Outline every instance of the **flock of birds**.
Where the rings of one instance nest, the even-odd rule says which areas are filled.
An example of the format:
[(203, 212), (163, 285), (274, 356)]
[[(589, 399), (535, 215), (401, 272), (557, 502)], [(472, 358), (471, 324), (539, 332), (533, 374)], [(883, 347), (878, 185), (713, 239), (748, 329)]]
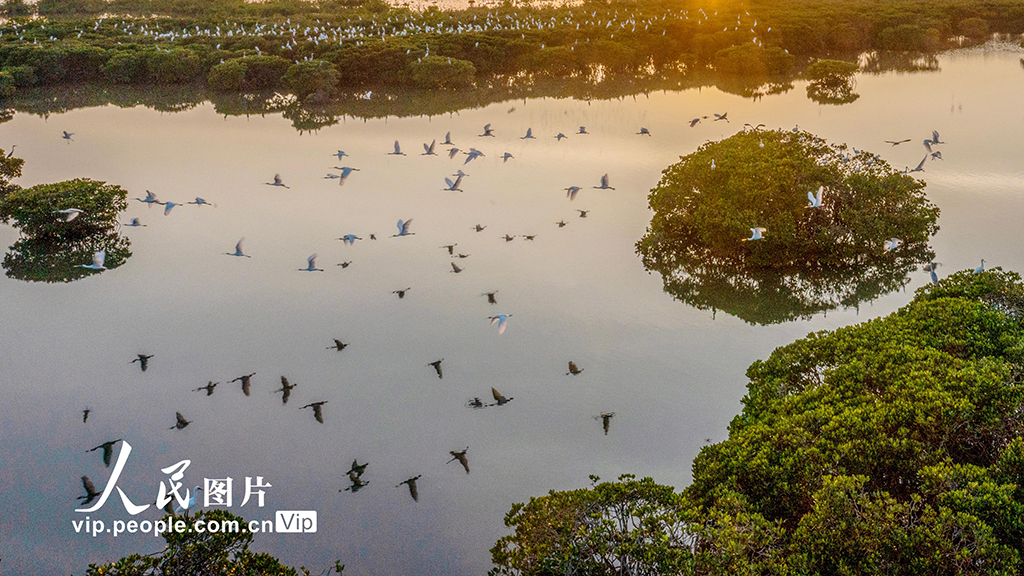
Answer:
[[(420, 58), (430, 56), (429, 37), (435, 35), (451, 36), (486, 33), (519, 33), (524, 40), (527, 33), (561, 30), (589, 31), (583, 42), (590, 42), (590, 36), (614, 38), (616, 33), (659, 30), (666, 36), (668, 26), (678, 22), (710, 27), (713, 18), (718, 25), (725, 24), (723, 31), (741, 31), (749, 34), (754, 44), (763, 45), (762, 38), (773, 29), (759, 23), (749, 12), (737, 13), (735, 25), (728, 16), (718, 17), (717, 10), (710, 15), (701, 8), (691, 10), (667, 8), (655, 14), (626, 9), (607, 12), (573, 10), (548, 17), (525, 11), (489, 11), (461, 18), (450, 14), (440, 17), (433, 15), (426, 17), (412, 13), (350, 18), (340, 21), (315, 20), (293, 22), (290, 17), (274, 22), (249, 24), (225, 21), (221, 24), (185, 25), (149, 19), (99, 18), (91, 26), (79, 25), (67, 29), (55, 26), (47, 29), (46, 24), (9, 22), (9, 28), (0, 29), (0, 39), (15, 37), (20, 41), (26, 41), (26, 34), (34, 45), (71, 39), (88, 40), (109, 31), (122, 35), (134, 42), (145, 41), (170, 44), (177, 42), (188, 44), (201, 39), (220, 49), (225, 42), (242, 38), (252, 39), (253, 55), (275, 54), (288, 56), (296, 60), (308, 60), (331, 47), (349, 45), (362, 46), (369, 41), (384, 41), (395, 38), (424, 38), (423, 47), (416, 50)], [(574, 50), (579, 43), (578, 38), (569, 49)]]
[[(345, 474), (350, 485), (338, 491), (356, 492), (370, 483), (364, 477), (368, 462), (359, 464), (357, 458)], [(486, 154), (473, 147), (463, 153), (453, 142), (449, 131), (439, 145), (448, 147), (447, 157), (454, 160), (460, 152), (465, 155), (464, 166)], [(491, 387), (492, 402), (486, 402), (479, 397), (468, 399), (466, 406), (473, 409), (503, 406), (514, 400)], [(160, 200), (155, 193), (147, 190), (146, 195), (134, 199), (142, 204), (163, 206), (163, 215), (168, 216), (180, 203)], [(310, 409), (315, 422), (324, 424), (326, 400), (314, 400), (300, 406), (300, 410)], [(85, 495), (78, 498), (85, 506), (101, 495), (87, 475), (81, 477)], [(282, 405), (287, 405), (297, 384), (290, 381), (287, 376), (280, 376), (281, 387), (271, 392), (281, 394)], [(512, 313), (500, 313), (486, 317), (500, 336), (508, 327)], [(453, 261), (471, 257), (456, 251), (457, 242), (440, 246), (453, 259), (449, 263), (454, 274), (464, 270)], [(249, 397), (256, 373), (250, 373), (225, 381), (238, 384), (243, 394)], [(457, 462), (469, 474), (468, 446), (460, 451), (451, 450), (448, 463)], [(397, 221), (397, 232), (391, 238), (406, 238), (416, 235), (411, 229), (412, 218)], [(89, 451), (103, 450), (103, 463), (109, 467), (114, 446), (121, 438), (105, 442)], [(75, 208), (54, 211), (60, 221), (71, 222), (86, 211)], [(104, 270), (105, 253), (101, 251), (94, 254), (92, 263), (77, 266), (99, 272)], [(335, 168), (340, 172), (324, 177), (338, 180), (342, 186), (351, 174), (360, 169), (346, 166)], [(410, 496), (417, 501), (419, 497), (417, 482), (421, 474), (400, 482), (396, 487), (407, 486)], [(183, 430), (194, 423), (178, 410), (169, 430)], [(447, 187), (443, 190), (458, 191), (462, 181), (468, 174), (459, 169), (452, 180), (446, 177)], [(212, 396), (222, 382), (211, 381), (192, 390), (206, 397)], [(593, 417), (601, 422), (604, 435), (608, 434), (614, 413), (608, 410)], [(317, 253), (306, 258), (306, 265), (298, 270), (305, 272), (324, 272), (317, 265)], [(138, 363), (142, 372), (146, 372), (154, 354), (138, 354), (130, 363)], [(236, 243), (233, 251), (223, 253), (228, 256), (251, 258), (246, 252), (243, 238)], [(364, 239), (359, 234), (347, 233), (337, 239), (349, 247)], [(592, 189), (613, 191), (608, 174), (603, 174)], [(442, 358), (426, 364), (441, 380), (444, 376)], [(574, 185), (563, 189), (570, 203), (575, 200), (582, 187)], [(569, 361), (566, 376), (579, 376), (584, 370), (574, 361)], [(341, 352), (351, 344), (332, 337), (333, 344), (326, 349)], [(437, 156), (438, 144), (436, 140), (423, 145), (425, 155)], [(277, 174), (266, 185), (288, 189), (281, 176)], [(481, 293), (490, 305), (496, 305), (498, 290)], [(477, 137), (495, 137), (495, 130), (489, 123)], [(194, 201), (185, 203), (199, 207), (215, 205), (198, 196)], [(145, 227), (137, 216), (123, 225), (130, 227)], [(407, 287), (392, 291), (401, 300), (412, 287)], [(92, 408), (82, 410), (82, 421), (87, 424)], [(391, 155), (403, 155), (400, 144), (396, 141)], [(340, 160), (349, 156), (344, 150), (330, 154)], [(187, 512), (194, 503), (194, 495), (189, 506), (175, 508), (174, 512)], [(478, 233), (484, 231), (488, 226), (477, 224), (470, 229)], [(528, 129), (522, 140), (535, 139), (532, 129)], [(641, 127), (636, 135), (652, 136), (647, 128)], [(590, 135), (585, 126), (579, 126), (576, 134)], [(533, 241), (537, 234), (518, 235), (527, 241)], [(501, 237), (507, 242), (513, 241), (517, 236), (507, 234)], [(586, 218), (590, 210), (578, 210), (580, 218)], [(346, 269), (353, 262), (347, 261), (336, 265)], [(561, 229), (567, 225), (563, 219), (554, 224)], [(368, 239), (377, 241), (377, 235), (371, 232)], [(560, 140), (567, 136), (560, 133), (554, 137)], [(504, 153), (504, 161), (512, 158), (511, 154)], [(171, 514), (171, 503), (163, 508)]]
[[(345, 474), (350, 485), (338, 491), (357, 492), (369, 484), (364, 477), (369, 462), (359, 463), (357, 458)], [(473, 147), (464, 152), (455, 145), (449, 131), (440, 145), (448, 148), (447, 157), (454, 160), (461, 152), (465, 157), (462, 167), (485, 154)], [(475, 409), (504, 406), (514, 400), (492, 387), (490, 391), (493, 402), (487, 403), (478, 396), (466, 401), (466, 406)], [(851, 166), (850, 171), (858, 171), (874, 162), (879, 156), (868, 157), (855, 149), (852, 156), (836, 151), (837, 159)], [(322, 424), (325, 419), (325, 407), (329, 402), (323, 399), (309, 399), (299, 410), (310, 409), (314, 421)], [(821, 186), (817, 191), (807, 192), (808, 209), (818, 209), (827, 204), (826, 190)], [(486, 317), (500, 336), (507, 330), (512, 313), (501, 313)], [(281, 387), (272, 391), (281, 394), (282, 405), (287, 405), (293, 391), (299, 385), (280, 375)], [(154, 193), (147, 191), (146, 196), (135, 200), (150, 205), (163, 205), (165, 217), (178, 203), (160, 201)], [(468, 475), (469, 471), (468, 446), (461, 451), (450, 450), (448, 463), (458, 462)], [(228, 383), (238, 383), (243, 394), (249, 397), (256, 372), (232, 378)], [(455, 252), (457, 242), (441, 246), (453, 260), (449, 262), (454, 274), (464, 270), (453, 261), (471, 256)], [(88, 451), (102, 450), (103, 463), (109, 467), (113, 448), (121, 439), (106, 441)], [(82, 483), (86, 494), (78, 499), (87, 504), (100, 495), (87, 476), (82, 476)], [(397, 221), (397, 231), (391, 238), (407, 238), (413, 236), (411, 218)], [(444, 190), (459, 191), (463, 179), (469, 175), (461, 170), (445, 179), (447, 186)], [(413, 500), (419, 501), (417, 482), (423, 475), (415, 475), (399, 483), (396, 487), (406, 486)], [(338, 179), (341, 186), (359, 168), (335, 167), (340, 172), (324, 178)], [(70, 208), (56, 211), (58, 217), (69, 223), (83, 213), (81, 209)], [(614, 412), (601, 412), (593, 418), (601, 421), (604, 434), (608, 434)], [(193, 423), (178, 411), (170, 430), (183, 430)], [(79, 266), (98, 271), (104, 270), (104, 252), (94, 254), (93, 263)], [(194, 389), (207, 397), (213, 395), (221, 383), (210, 380), (207, 384)], [(348, 232), (337, 239), (348, 247), (363, 240), (363, 236)], [(306, 258), (306, 266), (298, 270), (308, 272), (323, 272), (317, 265), (317, 253)], [(750, 238), (743, 238), (743, 242), (763, 240), (768, 231), (763, 227), (753, 227)], [(139, 354), (130, 362), (139, 364), (142, 371), (146, 372), (153, 355)], [(442, 358), (425, 364), (441, 380), (444, 376)], [(228, 256), (251, 258), (245, 251), (243, 237), (236, 244), (233, 252), (225, 252)], [(438, 142), (423, 143), (423, 155), (438, 156)], [(574, 185), (563, 189), (570, 203), (576, 198), (582, 187)], [(585, 370), (569, 360), (566, 376), (579, 376)], [(895, 250), (902, 242), (898, 237), (884, 240), (883, 250)], [(326, 349), (342, 352), (351, 344), (332, 338), (333, 344)], [(592, 189), (611, 190), (609, 177), (606, 173)], [(488, 123), (477, 138), (495, 137), (495, 129)], [(943, 144), (936, 131), (925, 143), (928, 148)], [(480, 294), (492, 305), (497, 304), (497, 290)], [(265, 185), (288, 188), (279, 174)], [(937, 283), (936, 269), (941, 264), (934, 262), (924, 268)], [(412, 287), (407, 287), (392, 291), (401, 300)], [(400, 144), (396, 141), (390, 155), (403, 155)], [(198, 197), (191, 204), (201, 207), (212, 204)], [(650, 130), (641, 126), (636, 135), (652, 137)], [(344, 150), (330, 154), (340, 160), (349, 156)], [(728, 122), (727, 113), (713, 115), (716, 121), (723, 120)], [(531, 128), (520, 139), (536, 139)], [(84, 409), (82, 421), (87, 422), (92, 409)], [(477, 224), (471, 229), (478, 233), (486, 229), (484, 225)], [(138, 218), (132, 218), (128, 226), (142, 226)], [(589, 134), (585, 126), (580, 126), (576, 134), (583, 135)], [(756, 132), (762, 127), (747, 124), (744, 128)], [(887, 141), (895, 147), (910, 140)], [(692, 127), (707, 117), (700, 117), (691, 123)], [(514, 236), (504, 235), (505, 242), (513, 241)], [(559, 133), (553, 137), (560, 141), (566, 135)], [(580, 217), (584, 219), (589, 211), (580, 210)], [(337, 264), (343, 268), (350, 266), (349, 261)], [(369, 234), (369, 240), (376, 240), (376, 234)], [(532, 240), (534, 235), (523, 235), (525, 239)], [(984, 270), (984, 261), (975, 274)], [(563, 227), (567, 224), (560, 220), (557, 227)], [(503, 159), (507, 160), (512, 156), (506, 152)], [(713, 159), (709, 169), (715, 169)], [(65, 140), (71, 135), (65, 131)], [(176, 511), (189, 510), (187, 506)]]

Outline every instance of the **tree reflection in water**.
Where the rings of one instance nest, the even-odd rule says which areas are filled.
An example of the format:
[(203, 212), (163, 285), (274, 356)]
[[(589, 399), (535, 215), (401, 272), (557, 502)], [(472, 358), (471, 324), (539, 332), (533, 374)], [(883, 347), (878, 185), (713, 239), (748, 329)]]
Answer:
[(103, 272), (78, 267), (76, 266), (92, 263), (93, 254), (101, 250), (106, 250), (105, 266), (109, 269), (117, 268), (126, 262), (131, 255), (129, 239), (116, 233), (90, 236), (76, 242), (46, 242), (23, 238), (12, 244), (4, 257), (2, 265), (8, 277), (20, 280), (34, 282), (65, 283), (74, 281)]
[[(905, 286), (910, 271), (935, 257), (926, 242), (937, 230), (938, 210), (923, 196), (924, 183), (897, 172), (869, 152), (850, 153), (844, 145), (831, 145), (805, 132), (749, 131), (703, 147), (665, 170), (661, 183), (651, 191), (650, 204), (655, 213), (647, 233), (636, 245), (646, 268), (662, 275), (665, 292), (698, 309), (722, 310), (752, 324), (771, 324), (807, 318), (832, 309), (853, 307)], [(821, 208), (809, 208), (807, 194), (823, 186), (826, 192)], [(754, 226), (767, 228), (763, 240), (740, 242)], [(895, 237), (903, 241), (895, 250), (885, 251), (882, 240)]]

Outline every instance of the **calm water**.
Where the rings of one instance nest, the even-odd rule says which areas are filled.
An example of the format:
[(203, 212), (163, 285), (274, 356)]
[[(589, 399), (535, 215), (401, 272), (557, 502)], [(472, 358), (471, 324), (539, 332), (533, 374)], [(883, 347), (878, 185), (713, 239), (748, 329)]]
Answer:
[[(102, 106), (43, 118), (22, 114), (0, 126), (0, 141), (26, 160), (22, 186), (83, 176), (117, 183), (139, 197), (147, 190), (180, 203), (201, 195), (217, 207), (182, 206), (168, 215), (133, 200), (123, 220), (137, 215), (147, 228), (125, 228), (134, 255), (122, 267), (70, 284), (52, 285), (0, 278), (0, 379), (5, 403), (0, 428), (0, 554), (5, 574), (81, 573), (88, 562), (107, 562), (134, 551), (159, 551), (163, 541), (149, 536), (91, 537), (74, 533), (71, 523), (83, 473), (102, 488), (108, 473), (91, 446), (122, 437), (135, 447), (119, 486), (137, 503), (153, 502), (163, 467), (190, 458), (185, 483), (230, 476), (236, 480), (234, 512), (253, 519), (271, 518), (273, 510), (313, 509), (320, 514), (316, 535), (258, 535), (254, 548), (318, 570), (340, 557), (353, 574), (484, 574), (510, 504), (554, 490), (587, 486), (589, 473), (608, 479), (629, 472), (683, 488), (690, 480), (690, 463), (706, 440), (721, 441), (745, 391), (745, 367), (804, 334), (886, 314), (907, 303), (928, 275), (915, 273), (906, 290), (851, 309), (782, 325), (752, 326), (726, 314), (694, 310), (663, 293), (660, 276), (646, 273), (633, 249), (650, 219), (645, 196), (667, 165), (706, 141), (730, 135), (747, 122), (808, 131), (878, 153), (895, 166), (916, 165), (932, 128), (942, 133), (944, 160), (929, 162), (922, 176), (942, 214), (933, 244), (944, 274), (980, 263), (1024, 271), (1019, 239), (1024, 208), (1024, 75), (1017, 50), (988, 48), (942, 55), (939, 72), (858, 77), (858, 101), (838, 108), (808, 101), (802, 82), (786, 93), (752, 101), (709, 88), (615, 101), (533, 100), (497, 104), (447, 117), (352, 121), (300, 136), (281, 116), (223, 119), (208, 105), (179, 114)], [(460, 149), (475, 146), (487, 154), (472, 163), (420, 155), (422, 144), (450, 132)], [(270, 480), (266, 508), (238, 507), (245, 475)], [(256, 371), (251, 398), (225, 382), (209, 398), (191, 389)], [(339, 493), (352, 458), (370, 462), (363, 491)], [(502, 408), (466, 409), (467, 398), (488, 397), (491, 385), (516, 400)], [(343, 188), (322, 176), (335, 164), (359, 167)], [(273, 393), (282, 374), (299, 384), (287, 406)], [(732, 121), (686, 127), (690, 117), (727, 111)], [(463, 193), (442, 191), (444, 177), (464, 167)], [(418, 504), (394, 484), (420, 473)], [(445, 461), (468, 444), (472, 475)], [(128, 519), (116, 497), (93, 517)], [(444, 244), (455, 243), (464, 272), (452, 275)], [(412, 237), (390, 238), (399, 219), (414, 218)], [(325, 399), (323, 425), (298, 406)], [(224, 256), (245, 235), (251, 259)], [(145, 373), (129, 361), (140, 351), (156, 355)], [(514, 314), (501, 337), (486, 317)], [(314, 251), (324, 273), (298, 272)], [(335, 239), (348, 232), (368, 238), (348, 248)], [(193, 422), (187, 429), (170, 431), (177, 410)], [(615, 411), (607, 437), (594, 415)], [(586, 187), (571, 204), (561, 190), (571, 184)], [(18, 232), (3, 225), (0, 246), (13, 244)], [(615, 191), (591, 190), (606, 171)], [(342, 352), (325, 350), (334, 337), (352, 344)], [(564, 376), (570, 359), (586, 370), (577, 377)], [(387, 156), (396, 137), (410, 156)], [(265, 186), (277, 171), (291, 189)], [(443, 357), (444, 379), (425, 364)], [(892, 149), (883, 140), (904, 138), (915, 141)], [(487, 122), (496, 129), (496, 138), (478, 137)], [(330, 156), (340, 147), (352, 155), (341, 163)], [(63, 129), (77, 134), (70, 145), (59, 138)], [(496, 306), (479, 294), (498, 289)], [(642, 125), (651, 129), (653, 138), (634, 135)], [(537, 234), (533, 242), (501, 235)], [(390, 291), (412, 287), (401, 301)], [(529, 126), (538, 139), (519, 140)], [(582, 124), (592, 135), (571, 135)]]

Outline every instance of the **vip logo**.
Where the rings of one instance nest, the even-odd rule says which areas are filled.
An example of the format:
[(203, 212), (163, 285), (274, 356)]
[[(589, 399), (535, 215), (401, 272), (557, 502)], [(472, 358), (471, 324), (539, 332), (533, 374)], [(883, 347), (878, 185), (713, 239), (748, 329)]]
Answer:
[(275, 519), (275, 531), (278, 533), (315, 533), (317, 530), (317, 511), (291, 511), (283, 510), (276, 512)]

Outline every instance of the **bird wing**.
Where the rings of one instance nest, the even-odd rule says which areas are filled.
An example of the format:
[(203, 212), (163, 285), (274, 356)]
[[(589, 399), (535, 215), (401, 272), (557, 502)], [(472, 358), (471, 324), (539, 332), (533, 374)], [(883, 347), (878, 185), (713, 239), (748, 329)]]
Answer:
[(918, 165), (915, 169), (916, 170), (922, 170), (926, 160), (927, 160), (928, 156), (926, 155)]
[(463, 178), (462, 174), (456, 178), (456, 179), (453, 186), (451, 187), (454, 189), (458, 189), (460, 185)]
[(423, 146), (425, 153), (429, 154), (431, 151), (431, 149), (429, 145), (425, 143), (424, 142)]
[(453, 262), (450, 263), (453, 269), (453, 271), (457, 273), (461, 271), (461, 269)]
[(93, 263), (95, 266), (102, 267), (104, 266), (105, 258), (105, 251), (100, 251), (95, 253), (93, 257)]
[(407, 233), (409, 229), (412, 219), (410, 218), (403, 223), (399, 221), (402, 232), (403, 232)]
[(447, 184), (449, 189), (453, 189), (455, 188), (455, 184), (451, 179), (446, 177), (445, 180), (446, 184)]
[(315, 263), (317, 256), (316, 252), (307, 259), (308, 264), (310, 268), (315, 268)]
[(243, 244), (245, 239), (243, 236), (237, 243), (235, 249), (236, 247), (236, 253), (240, 253), (239, 254), (243, 253)]
[(394, 153), (396, 154), (400, 153), (400, 146), (399, 141), (396, 140), (394, 143)]
[(932, 140), (934, 143), (938, 143), (940, 141), (939, 137), (939, 133), (937, 131), (933, 130), (932, 135)]
[(504, 332), (507, 325), (507, 320), (508, 320), (507, 316), (503, 315), (502, 316), (499, 321), (498, 330), (499, 335), (504, 333), (502, 332)]
[(609, 178), (608, 174), (606, 174), (602, 176), (601, 181), (601, 185), (605, 187), (609, 186)]
[(182, 424), (186, 422), (185, 418), (183, 416), (180, 412), (176, 412), (176, 419), (177, 423)]
[(399, 234), (405, 230), (404, 225), (404, 221), (400, 219), (397, 223), (397, 226), (399, 230)]
[(484, 126), (484, 131), (485, 133), (490, 131), (490, 129), (491, 123), (490, 125), (489, 123)]
[(816, 203), (816, 199), (813, 193), (814, 192), (808, 192), (807, 195), (808, 199), (811, 203), (813, 205)]
[(493, 387), (492, 388), (492, 394), (495, 400), (497, 401), (501, 401), (505, 400), (505, 397), (501, 394)]

